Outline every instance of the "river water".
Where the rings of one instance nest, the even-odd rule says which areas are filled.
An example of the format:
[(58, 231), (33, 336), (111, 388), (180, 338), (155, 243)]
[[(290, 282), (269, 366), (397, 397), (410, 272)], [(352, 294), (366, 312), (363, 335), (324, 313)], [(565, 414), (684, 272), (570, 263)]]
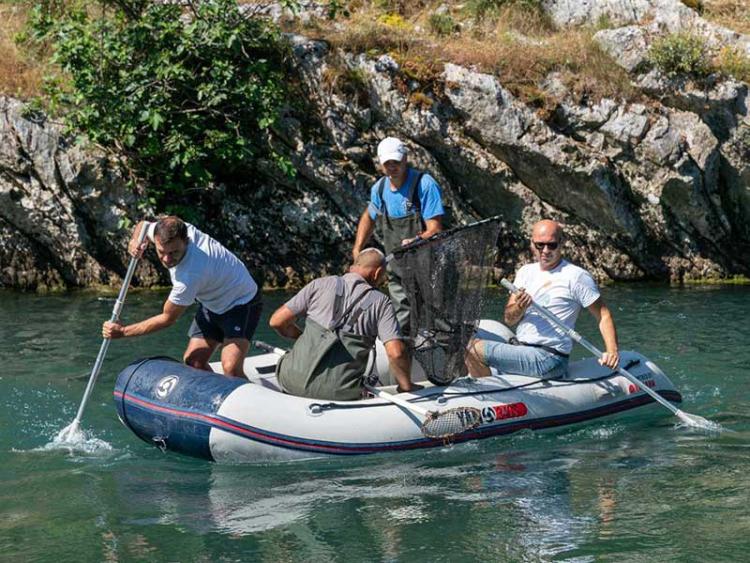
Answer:
[[(604, 296), (616, 316), (622, 347), (644, 353), (662, 367), (684, 395), (683, 409), (720, 423), (728, 432), (708, 434), (677, 427), (675, 416), (651, 414), (630, 422), (600, 421), (548, 434), (525, 433), (440, 450), (257, 465), (223, 466), (162, 452), (142, 442), (118, 422), (111, 396), (115, 374), (136, 357), (161, 354), (181, 357), (189, 318), (161, 334), (113, 343), (84, 417), (83, 428), (100, 443), (86, 452), (45, 449), (57, 432), (73, 420), (100, 343), (99, 326), (111, 313), (113, 298), (87, 293), (41, 296), (0, 291), (0, 561), (452, 561), (480, 559), (490, 561), (746, 561), (750, 550), (750, 386), (746, 372), (750, 363), (750, 287), (694, 287), (681, 289), (633, 285), (604, 288)], [(157, 312), (166, 294), (151, 292), (131, 292), (123, 316), (132, 321)], [(258, 336), (281, 345), (265, 324), (270, 312), (289, 295), (270, 291)], [(599, 344), (594, 323), (583, 316), (578, 330)], [(498, 290), (491, 295), (488, 311), (498, 312), (505, 298)]]

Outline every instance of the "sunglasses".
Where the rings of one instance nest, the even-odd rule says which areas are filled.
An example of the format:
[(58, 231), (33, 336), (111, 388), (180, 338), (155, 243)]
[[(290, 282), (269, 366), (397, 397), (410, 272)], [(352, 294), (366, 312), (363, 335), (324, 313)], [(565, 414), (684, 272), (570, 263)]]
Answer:
[(537, 250), (542, 251), (546, 245), (549, 250), (553, 251), (557, 249), (560, 243), (556, 242), (542, 242), (532, 241), (532, 243)]

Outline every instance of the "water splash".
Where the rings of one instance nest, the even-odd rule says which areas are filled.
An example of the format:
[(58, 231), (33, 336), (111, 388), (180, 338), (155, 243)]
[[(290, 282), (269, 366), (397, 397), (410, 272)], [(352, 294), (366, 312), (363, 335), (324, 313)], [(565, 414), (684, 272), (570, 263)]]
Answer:
[(718, 434), (724, 432), (731, 432), (731, 430), (725, 428), (720, 424), (709, 420), (697, 415), (687, 413), (678, 409), (675, 414), (677, 415), (680, 421), (677, 428), (682, 428), (682, 427), (699, 430), (714, 434)]
[(80, 426), (77, 420), (61, 430), (52, 440), (52, 441), (37, 449), (39, 451), (66, 451), (70, 453), (78, 452), (88, 454), (99, 454), (113, 451), (112, 445), (105, 441), (92, 435), (91, 433), (81, 430)]

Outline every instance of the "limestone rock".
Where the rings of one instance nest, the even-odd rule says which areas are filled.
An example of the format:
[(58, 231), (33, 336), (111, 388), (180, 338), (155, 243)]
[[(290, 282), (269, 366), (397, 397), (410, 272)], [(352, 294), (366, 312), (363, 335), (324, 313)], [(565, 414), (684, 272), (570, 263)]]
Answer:
[[(670, 0), (543, 1), (559, 25), (581, 25), (605, 17), (626, 27), (597, 33), (597, 40), (628, 70), (649, 100), (629, 104), (617, 99), (580, 99), (569, 93), (561, 77), (553, 73), (540, 85), (558, 104), (547, 121), (504, 88), (501, 78), (447, 63), (441, 78), (432, 86), (426, 103), (415, 103), (412, 94), (421, 90), (390, 55), (371, 57), (334, 50), (325, 42), (291, 35), (292, 69), (304, 88), (307, 112), (290, 112), (276, 125), (271, 143), (294, 162), (296, 178), (283, 177), (270, 164), (265, 168), (266, 183), (249, 194), (236, 187), (215, 186), (204, 211), (213, 224), (205, 229), (228, 246), (272, 286), (298, 286), (317, 274), (340, 273), (346, 269), (358, 219), (379, 174), (375, 157), (377, 142), (386, 135), (400, 136), (408, 146), (410, 163), (430, 173), (438, 182), (458, 224), (497, 214), (502, 221), (496, 274), (508, 275), (530, 258), (527, 233), (534, 222), (547, 216), (562, 221), (566, 230), (565, 254), (603, 280), (684, 280), (750, 274), (750, 127), (746, 84), (716, 77), (700, 85), (647, 71), (642, 61), (651, 36), (698, 18)], [(122, 218), (137, 218), (137, 196), (126, 186), (113, 159), (97, 150), (69, 144), (54, 124), (26, 119), (20, 101), (0, 97), (0, 286), (35, 288), (116, 284), (128, 261)], [(164, 270), (146, 261), (138, 268), (138, 283), (166, 283)], [(723, 41), (744, 41), (707, 27)]]
[[(0, 261), (4, 266), (10, 263), (14, 273), (7, 273), (12, 284), (28, 289), (53, 286), (79, 286), (116, 283), (125, 270), (127, 260), (123, 242), (129, 234), (118, 226), (121, 218), (135, 216), (136, 197), (128, 188), (111, 160), (97, 150), (89, 150), (67, 143), (57, 125), (44, 121), (31, 121), (24, 116), (23, 103), (10, 98), (0, 97), (0, 222), (3, 231), (0, 240)], [(152, 270), (142, 267), (144, 277), (155, 277)], [(36, 273), (26, 267), (33, 263)], [(12, 264), (24, 265), (20, 270)]]
[(629, 72), (637, 71), (645, 65), (650, 44), (648, 32), (641, 26), (630, 25), (614, 29), (601, 30), (594, 35), (594, 39), (602, 48), (608, 54), (623, 68)]

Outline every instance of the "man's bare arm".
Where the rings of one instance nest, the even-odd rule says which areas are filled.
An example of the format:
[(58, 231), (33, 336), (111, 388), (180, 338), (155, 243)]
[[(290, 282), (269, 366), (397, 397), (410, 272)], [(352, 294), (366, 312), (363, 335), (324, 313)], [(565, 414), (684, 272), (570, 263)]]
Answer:
[(403, 341), (398, 339), (393, 339), (384, 343), (385, 348), (389, 361), (390, 368), (397, 380), (399, 392), (407, 392), (421, 387), (414, 385), (411, 381), (410, 375), (411, 369), (411, 360), (406, 347)]
[(274, 312), (269, 321), (269, 325), (280, 335), (290, 339), (295, 340), (302, 334), (302, 330), (296, 325), (296, 315), (285, 305), (283, 305)]
[(616, 329), (611, 312), (604, 302), (601, 297), (588, 307), (589, 312), (597, 319), (599, 329), (605, 345), (605, 351), (599, 361), (601, 364), (613, 369), (617, 368), (619, 361), (619, 350)]
[(441, 215), (425, 220), (425, 230), (420, 233), (420, 237), (425, 239), (430, 237), (437, 233), (442, 232), (443, 228), (442, 223), (443, 217), (444, 216)]
[(166, 299), (164, 304), (162, 313), (151, 317), (139, 322), (125, 326), (118, 322), (112, 323), (108, 321), (103, 324), (102, 333), (103, 337), (114, 339), (126, 337), (132, 337), (152, 333), (172, 325), (177, 321), (187, 308), (186, 306), (179, 306)]
[(367, 207), (359, 219), (355, 241), (352, 251), (353, 258), (356, 259), (359, 254), (367, 243), (372, 235), (375, 227), (375, 221), (370, 216)]
[(520, 322), (531, 303), (531, 296), (521, 287), (518, 292), (511, 294), (504, 310), (504, 321), (506, 325), (513, 326)]
[(141, 229), (148, 229), (151, 225), (151, 223), (146, 221), (141, 221), (135, 226), (128, 245), (128, 251), (130, 255), (137, 258), (141, 258), (150, 241), (149, 237), (145, 236), (143, 240), (140, 244), (138, 242)]

